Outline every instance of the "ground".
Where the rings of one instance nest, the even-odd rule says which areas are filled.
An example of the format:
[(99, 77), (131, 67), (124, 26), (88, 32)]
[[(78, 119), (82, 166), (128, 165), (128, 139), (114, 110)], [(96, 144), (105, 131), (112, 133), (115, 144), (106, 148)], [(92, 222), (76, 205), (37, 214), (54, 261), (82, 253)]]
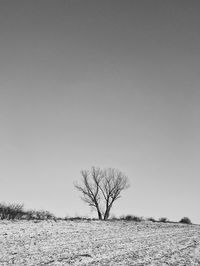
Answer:
[(0, 265), (25, 265), (29, 266), (44, 265), (107, 265), (135, 265), (139, 266), (148, 265), (153, 265), (157, 266), (166, 265), (183, 265), (187, 266), (194, 265), (200, 265), (200, 226), (196, 225), (187, 225), (167, 223), (142, 222), (138, 223), (130, 221), (56, 221), (13, 221), (0, 221)]

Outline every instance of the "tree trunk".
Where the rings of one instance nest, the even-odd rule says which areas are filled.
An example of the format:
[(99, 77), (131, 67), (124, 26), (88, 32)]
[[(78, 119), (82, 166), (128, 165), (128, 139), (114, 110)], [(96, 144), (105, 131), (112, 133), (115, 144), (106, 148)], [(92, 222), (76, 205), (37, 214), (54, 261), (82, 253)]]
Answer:
[(110, 210), (112, 205), (111, 205), (107, 207), (104, 215), (104, 220), (107, 220), (108, 219), (110, 214)]
[(101, 220), (102, 220), (102, 214), (99, 208), (99, 207), (98, 203), (94, 204), (96, 205), (96, 209), (98, 214), (98, 219)]
[(100, 211), (98, 210), (97, 209), (98, 215), (98, 219), (101, 220), (102, 220), (102, 215)]

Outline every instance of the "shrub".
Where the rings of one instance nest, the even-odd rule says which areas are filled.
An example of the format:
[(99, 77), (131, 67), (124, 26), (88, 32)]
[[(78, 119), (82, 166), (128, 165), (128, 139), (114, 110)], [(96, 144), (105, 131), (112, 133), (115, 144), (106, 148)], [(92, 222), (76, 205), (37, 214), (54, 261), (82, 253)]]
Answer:
[(7, 214), (8, 210), (7, 205), (4, 203), (0, 203), (0, 219), (2, 220), (7, 218)]
[(39, 210), (40, 211), (32, 210), (34, 211), (29, 211), (31, 215), (30, 214), (31, 219), (42, 220), (50, 220), (55, 219), (55, 216), (51, 213), (49, 211)]
[(159, 222), (161, 222), (165, 223), (169, 221), (166, 217), (161, 217), (159, 220)]
[(23, 205), (24, 204), (10, 204), (0, 203), (0, 219), (2, 220), (6, 219), (8, 220), (21, 219), (24, 214)]
[[(89, 221), (93, 220), (93, 219), (85, 217), (77, 216), (73, 217), (69, 217), (67, 216), (63, 219), (66, 221)], [(95, 218), (94, 220), (96, 220)]]
[(132, 215), (127, 215), (121, 218), (122, 220), (131, 221), (139, 222), (143, 221), (143, 218), (141, 217), (136, 216)]
[(109, 220), (112, 221), (117, 221), (119, 219), (114, 215), (112, 215)]
[(34, 219), (39, 220), (43, 220), (56, 219), (54, 215), (48, 211), (42, 211), (44, 210), (38, 211), (32, 210), (24, 211), (23, 206), (23, 204), (12, 204), (0, 203), (0, 220), (4, 220), (5, 219), (10, 220), (19, 219), (32, 220)]
[(154, 217), (150, 217), (146, 219), (148, 220), (146, 221), (156, 222), (156, 219), (152, 218)]
[(34, 211), (32, 210), (27, 210), (24, 214), (23, 218), (26, 220), (30, 220), (34, 219)]
[(181, 223), (188, 224), (192, 224), (191, 220), (187, 217), (183, 217), (179, 222)]
[(78, 216), (74, 216), (76, 217), (70, 217), (69, 220), (74, 221), (79, 221), (80, 219), (80, 221), (85, 219), (85, 218)]

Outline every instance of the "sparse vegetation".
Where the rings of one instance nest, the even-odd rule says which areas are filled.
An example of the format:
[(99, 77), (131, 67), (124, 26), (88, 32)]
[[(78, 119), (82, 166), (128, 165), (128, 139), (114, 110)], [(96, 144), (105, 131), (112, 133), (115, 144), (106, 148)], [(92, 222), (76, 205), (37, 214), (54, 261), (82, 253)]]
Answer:
[(123, 216), (122, 215), (121, 220), (132, 221), (136, 222), (140, 222), (144, 220), (143, 217), (141, 217), (133, 215), (125, 215), (127, 216)]
[(169, 221), (168, 218), (164, 217), (161, 217), (159, 220), (159, 222), (161, 222), (165, 223)]
[(156, 219), (152, 218), (154, 217), (150, 217), (146, 219), (147, 221), (156, 222)]
[(67, 221), (88, 221), (97, 220), (95, 219), (85, 217), (77, 216), (76, 216), (74, 217), (65, 217), (64, 220)]
[(53, 214), (48, 211), (40, 210), (39, 211), (35, 210), (30, 210), (28, 211), (27, 211), (25, 215), (28, 220), (34, 220), (32, 219), (41, 220), (49, 220), (56, 219), (56, 218)]
[[(99, 220), (96, 218), (90, 218), (86, 216), (75, 216), (73, 217), (67, 216), (63, 218), (59, 217), (56, 217), (55, 215), (48, 211), (42, 210), (24, 210), (24, 206), (23, 204), (11, 203), (6, 203), (2, 202), (1, 204), (0, 202), (0, 220), (28, 220), (26, 221), (32, 220), (36, 221), (49, 220), (60, 221), (58, 220), (71, 221), (92, 221)], [(152, 217), (146, 218), (139, 216), (129, 214), (127, 215), (122, 215), (124, 216), (117, 217), (114, 215), (111, 216), (110, 221), (131, 221), (136, 222), (149, 221), (154, 222), (169, 223), (173, 223), (192, 224), (191, 220), (187, 217), (183, 217), (179, 222), (171, 221), (167, 218), (166, 217), (162, 217), (158, 220)], [(109, 218), (105, 219), (103, 220), (109, 220), (107, 219)]]
[(3, 220), (23, 220), (21, 219), (28, 220), (43, 220), (56, 219), (56, 218), (53, 214), (48, 211), (40, 210), (41, 211), (31, 210), (24, 210), (23, 205), (24, 204), (7, 203), (9, 204), (4, 203), (0, 203), (0, 219)]

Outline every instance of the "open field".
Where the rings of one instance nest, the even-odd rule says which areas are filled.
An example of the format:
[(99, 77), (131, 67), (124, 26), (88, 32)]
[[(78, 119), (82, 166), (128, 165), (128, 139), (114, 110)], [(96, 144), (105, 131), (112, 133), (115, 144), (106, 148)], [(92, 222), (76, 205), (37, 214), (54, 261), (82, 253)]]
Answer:
[(123, 221), (109, 221), (105, 222), (95, 221), (43, 221), (39, 222), (29, 221), (17, 221), (13, 222), (7, 221), (0, 221), (0, 265), (63, 265), (160, 265), (200, 265), (200, 226), (194, 225), (143, 222), (139, 223)]

